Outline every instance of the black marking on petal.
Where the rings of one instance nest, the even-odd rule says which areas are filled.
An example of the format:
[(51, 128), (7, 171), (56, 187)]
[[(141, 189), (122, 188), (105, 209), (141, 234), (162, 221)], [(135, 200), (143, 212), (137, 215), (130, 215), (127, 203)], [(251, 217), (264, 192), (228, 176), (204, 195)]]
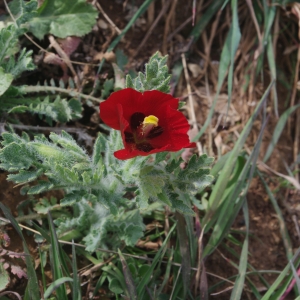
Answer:
[(133, 114), (132, 115), (130, 118), (130, 126), (133, 131), (137, 129), (140, 126), (144, 120), (145, 116), (144, 114), (140, 112), (137, 112)]
[(125, 142), (127, 143), (131, 143), (129, 144), (135, 143), (133, 134), (129, 132), (124, 132), (125, 138)]
[(162, 134), (164, 130), (163, 131), (163, 127), (159, 126), (154, 127), (149, 133), (148, 132), (147, 138), (150, 139), (157, 137)]
[(151, 145), (152, 144), (146, 143), (139, 143), (141, 144), (136, 144), (136, 149), (137, 149), (144, 152), (149, 152), (154, 149)]

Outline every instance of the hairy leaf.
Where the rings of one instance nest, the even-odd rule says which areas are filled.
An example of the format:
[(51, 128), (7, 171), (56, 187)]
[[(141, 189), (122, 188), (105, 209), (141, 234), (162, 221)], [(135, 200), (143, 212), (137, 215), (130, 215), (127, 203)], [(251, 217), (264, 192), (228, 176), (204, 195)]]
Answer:
[(90, 32), (96, 21), (96, 18), (98, 14), (95, 8), (84, 0), (45, 0), (38, 10), (38, 13), (36, 17), (30, 20), (29, 25), (29, 29), (37, 38), (42, 39), (47, 34), (52, 34), (60, 38), (65, 38), (69, 36), (82, 36)]

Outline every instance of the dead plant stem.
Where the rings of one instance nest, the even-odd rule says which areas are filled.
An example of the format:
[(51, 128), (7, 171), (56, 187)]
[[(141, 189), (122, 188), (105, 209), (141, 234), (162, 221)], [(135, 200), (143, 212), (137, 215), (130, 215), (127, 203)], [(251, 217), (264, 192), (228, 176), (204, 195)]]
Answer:
[(164, 15), (166, 12), (172, 1), (173, 0), (167, 0), (165, 4), (163, 6), (160, 12), (150, 28), (149, 29), (144, 38), (138, 47), (133, 55), (134, 58), (139, 52), (145, 44), (152, 33), (154, 29), (157, 25), (159, 21)]
[[(197, 127), (197, 123), (194, 106), (191, 88), (190, 83), (189, 75), (188, 73), (185, 55), (183, 52), (181, 55), (184, 71), (187, 87), (188, 93), (189, 111), (189, 117), (192, 123), (193, 129), (198, 129)], [(203, 152), (202, 147), (199, 141), (195, 144), (197, 144), (197, 146), (199, 154), (200, 156)]]

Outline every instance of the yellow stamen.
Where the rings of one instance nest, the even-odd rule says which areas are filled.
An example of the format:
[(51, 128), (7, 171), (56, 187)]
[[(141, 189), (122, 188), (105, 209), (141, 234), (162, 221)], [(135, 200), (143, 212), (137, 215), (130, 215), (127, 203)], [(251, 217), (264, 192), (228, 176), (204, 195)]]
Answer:
[(158, 126), (158, 122), (159, 120), (156, 116), (152, 115), (148, 115), (150, 116), (145, 117), (143, 123), (144, 126), (149, 125), (154, 125), (154, 127)]
[(139, 128), (137, 132), (137, 135), (138, 139), (142, 139), (147, 138), (147, 137), (149, 133), (153, 128), (158, 126), (158, 122), (159, 120), (156, 116), (152, 115), (148, 115), (150, 116), (145, 117), (142, 124)]

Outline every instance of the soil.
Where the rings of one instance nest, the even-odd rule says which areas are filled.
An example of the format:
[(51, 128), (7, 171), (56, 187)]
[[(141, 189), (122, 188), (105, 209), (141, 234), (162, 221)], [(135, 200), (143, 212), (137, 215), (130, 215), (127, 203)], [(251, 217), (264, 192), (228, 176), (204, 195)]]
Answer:
[[(282, 238), (280, 232), (280, 224), (270, 200), (259, 179), (254, 178), (248, 193), (247, 198), (249, 208), (251, 236), (249, 246), (249, 262), (256, 270), (273, 270), (282, 271), (288, 263)], [(216, 129), (212, 134), (214, 141), (209, 144), (209, 135), (204, 135), (201, 141), (202, 145), (211, 151), (212, 155), (217, 156), (217, 146), (221, 146), (221, 151), (225, 153), (231, 149), (236, 138), (236, 132), (240, 132), (253, 110), (249, 103), (248, 95), (240, 96), (240, 89), (235, 86), (232, 101), (232, 106), (229, 111), (230, 117), (223, 127), (222, 114), (227, 102), (227, 95), (221, 94), (211, 127)], [(118, 46), (128, 57), (127, 69), (141, 70), (152, 54), (159, 50), (163, 52), (163, 35), (165, 28), (167, 15), (161, 19), (140, 51), (136, 52), (149, 28), (147, 21), (152, 17), (146, 14), (128, 32)], [(117, 35), (105, 19), (101, 17), (102, 25), (98, 22), (91, 33), (82, 38), (82, 42), (73, 55), (72, 60), (83, 61), (91, 60), (97, 63), (93, 58), (98, 54), (104, 55), (110, 42)], [(299, 194), (280, 185), (281, 181), (275, 175), (270, 175), (268, 181), (272, 190), (277, 190), (276, 198), (280, 200), (279, 204), (294, 248), (299, 247), (299, 238), (293, 218), (299, 223)], [(205, 261), (209, 287), (221, 280), (213, 275), (226, 278), (237, 274), (237, 270), (229, 262), (239, 263), (237, 258), (230, 254), (226, 246), (217, 251)], [(206, 118), (210, 100), (207, 96), (207, 87), (204, 83), (204, 77), (200, 74), (193, 76), (191, 71), (191, 83), (196, 114), (197, 122), (202, 125)], [(124, 28), (128, 22), (129, 13), (128, 9), (133, 2), (138, 8), (144, 1), (110, 1), (98, 0), (103, 9), (118, 28)], [(268, 162), (268, 166), (279, 172), (285, 172), (283, 160), (292, 163), (293, 151), (293, 136), (287, 132), (282, 137), (272, 156)], [(20, 195), (20, 187), (16, 187), (6, 180), (7, 173), (1, 172), (0, 177), (0, 201), (11, 210), (14, 216), (18, 216), (17, 206), (28, 197)], [(191, 21), (167, 43), (168, 63), (172, 67), (185, 47), (189, 48), (189, 41), (187, 37), (193, 27)], [(59, 68), (47, 65), (41, 61), (38, 65), (38, 69), (20, 80), (23, 83), (32, 84), (52, 78), (58, 78), (63, 75)], [(84, 116), (81, 120), (66, 125), (73, 127), (86, 128), (94, 139), (98, 129), (97, 124), (99, 120), (97, 110), (90, 107), (85, 107)], [(167, 32), (168, 36), (191, 16), (192, 8), (192, 1), (179, 2), (173, 15)], [(223, 38), (217, 37), (214, 41), (214, 46), (211, 52), (210, 65), (207, 74), (211, 94), (215, 93), (216, 73), (212, 61), (219, 60)], [(205, 38), (190, 47), (191, 56), (188, 60), (188, 64), (201, 64), (206, 63), (198, 53), (204, 53)], [(23, 252), (19, 236), (9, 225), (5, 229), (10, 238), (10, 244), (7, 249), (14, 252)], [(272, 112), (264, 138), (260, 156), (262, 158), (269, 143), (277, 120)], [(246, 230), (242, 214), (240, 212), (233, 226), (233, 236), (243, 242), (243, 236), (236, 232)], [(260, 119), (256, 122), (247, 142), (247, 147), (251, 150), (260, 131), (261, 123)], [(229, 299), (232, 285), (227, 284), (218, 288), (218, 294), (209, 299)], [(27, 281), (13, 276), (9, 289), (22, 293)], [(84, 70), (84, 76), (88, 83), (87, 88), (92, 86), (92, 80), (96, 75), (97, 68), (87, 66)], [(175, 91), (175, 95), (180, 97), (188, 94), (185, 80), (181, 77)], [(22, 116), (22, 122), (27, 125), (36, 125), (45, 126), (45, 124), (33, 116)], [(37, 246), (32, 237), (25, 235), (32, 255), (37, 259)], [(106, 63), (100, 78), (112, 76), (111, 65)], [(279, 113), (285, 109), (283, 103), (286, 92), (283, 88), (279, 98)], [(264, 278), (271, 284), (276, 278), (277, 274), (263, 274)], [(259, 99), (264, 87), (256, 88), (252, 101)], [(155, 19), (158, 14), (164, 1), (155, 1)], [(37, 41), (42, 47), (47, 48), (49, 43), (46, 38), (42, 41)], [(263, 286), (255, 277), (254, 282), (263, 294)], [(13, 259), (12, 263), (25, 267), (21, 259)], [(255, 299), (250, 292), (245, 291), (244, 299)], [(228, 242), (228, 247), (240, 252), (240, 248)], [(31, 46), (37, 56), (38, 51), (35, 47)], [(292, 295), (285, 299), (294, 299)], [(205, 31), (206, 38), (210, 32)], [(272, 103), (268, 109), (273, 110)], [(186, 115), (190, 116), (187, 108)]]

